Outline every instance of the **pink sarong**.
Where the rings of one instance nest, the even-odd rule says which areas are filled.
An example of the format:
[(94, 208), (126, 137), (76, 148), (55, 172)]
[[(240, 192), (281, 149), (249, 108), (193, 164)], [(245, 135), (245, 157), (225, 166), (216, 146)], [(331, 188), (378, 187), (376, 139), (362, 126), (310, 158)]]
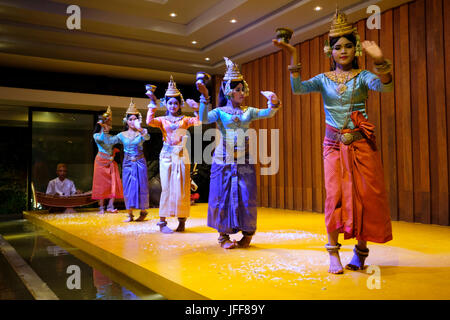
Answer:
[[(325, 221), (328, 234), (338, 229), (339, 233), (344, 233), (344, 239), (354, 238), (361, 240), (383, 243), (392, 240), (392, 231), (390, 213), (384, 181), (384, 177), (380, 154), (376, 149), (374, 131), (374, 125), (368, 122), (366, 118), (359, 111), (352, 113), (351, 117), (356, 129), (344, 129), (342, 133), (360, 131), (368, 139), (360, 139), (347, 145), (341, 142), (333, 141), (325, 136), (324, 143), (324, 169), (326, 196), (325, 205)], [(327, 125), (326, 129), (336, 133), (339, 129)]]

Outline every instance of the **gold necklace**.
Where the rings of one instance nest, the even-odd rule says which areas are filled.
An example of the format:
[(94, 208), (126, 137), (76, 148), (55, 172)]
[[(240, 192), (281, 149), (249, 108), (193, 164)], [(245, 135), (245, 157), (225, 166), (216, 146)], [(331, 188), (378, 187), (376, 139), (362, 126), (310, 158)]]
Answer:
[(341, 96), (344, 94), (348, 87), (347, 88), (346, 84), (348, 81), (350, 74), (351, 76), (352, 71), (346, 72), (336, 73), (338, 72), (334, 71), (334, 75), (337, 83), (339, 84), (336, 89), (336, 91), (340, 97)]
[(166, 116), (165, 115), (166, 120), (172, 123), (176, 123), (180, 121), (184, 118), (184, 115), (178, 117), (170, 115)]
[(138, 132), (137, 134), (133, 132), (134, 134), (132, 138), (131, 135), (131, 134), (127, 132), (126, 135), (126, 137), (130, 140), (134, 140), (139, 134)]

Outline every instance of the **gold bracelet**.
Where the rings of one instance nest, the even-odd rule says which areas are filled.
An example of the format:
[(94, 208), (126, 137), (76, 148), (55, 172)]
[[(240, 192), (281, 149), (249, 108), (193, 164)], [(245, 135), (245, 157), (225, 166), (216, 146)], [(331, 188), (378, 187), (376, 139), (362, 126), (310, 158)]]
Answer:
[(301, 63), (296, 64), (298, 65), (288, 65), (288, 70), (292, 73), (299, 72), (301, 69)]
[(277, 104), (273, 104), (269, 99), (269, 102), (268, 103), (270, 108), (277, 108), (281, 107), (281, 99), (280, 101), (279, 99)]
[(390, 73), (392, 70), (392, 63), (389, 59), (385, 59), (382, 64), (375, 64), (374, 71), (377, 74), (381, 75)]

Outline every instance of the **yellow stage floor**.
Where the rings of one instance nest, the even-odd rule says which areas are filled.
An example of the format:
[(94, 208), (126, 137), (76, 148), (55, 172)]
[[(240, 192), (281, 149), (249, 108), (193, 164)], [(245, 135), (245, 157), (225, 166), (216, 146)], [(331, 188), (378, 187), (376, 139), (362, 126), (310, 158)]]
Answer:
[[(161, 234), (156, 224), (158, 220), (158, 209), (150, 209), (146, 222), (123, 223), (126, 213), (100, 215), (94, 212), (82, 212), (74, 214), (50, 214), (35, 212), (24, 212), (25, 218), (46, 229), (65, 241), (100, 260), (131, 278), (170, 299), (250, 299), (254, 300), (291, 299), (450, 299), (450, 227), (400, 222), (393, 222), (394, 240), (383, 245), (369, 243), (370, 255), (365, 263), (380, 272), (372, 275), (364, 271), (347, 271), (342, 275), (332, 275), (328, 273), (328, 255), (323, 245), (327, 242), (323, 214), (264, 208), (258, 208), (258, 229), (249, 249), (223, 250), (217, 243), (218, 234), (206, 225), (207, 204), (199, 204), (191, 207), (191, 216), (186, 223), (187, 229), (185, 233)], [(351, 259), (354, 241), (342, 239), (341, 259), (344, 265)], [(169, 227), (176, 228), (177, 219), (169, 218)], [(241, 233), (231, 237), (240, 240)], [(375, 287), (378, 278), (380, 289)]]

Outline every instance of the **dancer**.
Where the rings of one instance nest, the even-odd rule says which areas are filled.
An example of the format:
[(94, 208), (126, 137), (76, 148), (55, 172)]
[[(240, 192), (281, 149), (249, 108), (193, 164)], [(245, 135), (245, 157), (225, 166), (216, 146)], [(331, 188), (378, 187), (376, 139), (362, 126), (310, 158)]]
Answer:
[[(329, 34), (330, 43), (326, 42), (325, 53), (332, 58), (332, 71), (320, 74), (306, 81), (300, 79), (300, 67), (295, 47), (286, 43), (273, 40), (274, 45), (286, 51), (291, 57), (291, 64), (288, 68), (291, 73), (291, 82), (293, 94), (305, 94), (311, 92), (321, 92), (324, 102), (326, 128), (323, 154), (326, 195), (325, 206), (325, 219), (329, 243), (325, 246), (330, 256), (330, 273), (337, 274), (344, 273), (338, 251), (341, 245), (337, 242), (339, 233), (344, 233), (344, 239), (357, 238), (357, 244), (354, 248), (354, 256), (346, 268), (352, 270), (362, 270), (369, 252), (367, 241), (384, 243), (392, 239), (391, 221), (380, 155), (375, 145), (374, 125), (368, 122), (365, 105), (369, 89), (381, 92), (391, 91), (393, 87), (390, 61), (385, 59), (380, 48), (373, 41), (364, 41), (361, 46), (356, 30), (348, 23), (345, 15), (337, 10)], [(374, 70), (377, 75), (365, 70), (358, 69), (357, 56), (362, 55), (362, 48), (375, 62)]]
[[(176, 86), (171, 75), (169, 84), (164, 96), (162, 103), (167, 109), (166, 115), (161, 117), (155, 117), (156, 107), (156, 98), (152, 90), (148, 90), (146, 94), (151, 100), (148, 106), (147, 121), (147, 125), (158, 128), (162, 131), (164, 144), (160, 154), (159, 162), (160, 166), (160, 177), (162, 190), (160, 199), (159, 210), (160, 221), (158, 223), (161, 232), (166, 233), (172, 233), (173, 230), (168, 227), (166, 217), (177, 217), (179, 222), (176, 232), (183, 232), (185, 229), (185, 223), (190, 213), (190, 159), (185, 146), (187, 135), (187, 128), (201, 124), (197, 113), (195, 117), (187, 117), (181, 114), (181, 108), (184, 104), (183, 96)], [(185, 102), (192, 108), (198, 107), (197, 103), (189, 99)]]
[(149, 209), (149, 197), (147, 171), (147, 166), (143, 151), (143, 143), (151, 138), (146, 129), (141, 128), (142, 117), (132, 100), (124, 118), (125, 127), (124, 131), (115, 136), (118, 143), (122, 143), (124, 147), (124, 156), (122, 168), (123, 191), (126, 208), (128, 211), (128, 219), (124, 222), (130, 222), (134, 220), (133, 209), (140, 209), (140, 216), (134, 221), (143, 221), (147, 215), (146, 209)]
[(92, 199), (99, 200), (99, 213), (104, 214), (104, 200), (109, 199), (106, 212), (115, 213), (118, 211), (114, 207), (114, 199), (119, 199), (123, 198), (123, 190), (118, 165), (114, 160), (115, 153), (119, 150), (113, 147), (114, 145), (109, 132), (112, 127), (112, 112), (109, 105), (107, 111), (102, 115), (100, 120), (97, 122), (93, 137), (98, 148), (98, 152), (94, 164), (94, 171), (92, 189)]
[[(271, 117), (277, 112), (280, 102), (276, 95), (271, 92), (267, 95), (268, 99), (268, 109), (263, 109), (241, 106), (249, 92), (248, 86), (236, 65), (229, 59), (225, 57), (227, 69), (219, 93), (219, 106), (208, 113), (209, 97), (208, 91), (204, 84), (197, 82), (197, 88), (202, 95), (200, 101), (200, 121), (205, 124), (216, 122), (220, 133), (220, 138), (214, 153), (211, 169), (210, 190), (208, 204), (208, 216), (207, 225), (216, 229), (220, 234), (218, 241), (223, 248), (230, 249), (237, 247), (248, 247), (256, 230), (257, 210), (256, 175), (254, 163), (249, 151), (249, 140), (246, 134), (251, 121)], [(229, 234), (233, 234), (242, 231), (243, 237), (238, 242), (230, 240)]]

